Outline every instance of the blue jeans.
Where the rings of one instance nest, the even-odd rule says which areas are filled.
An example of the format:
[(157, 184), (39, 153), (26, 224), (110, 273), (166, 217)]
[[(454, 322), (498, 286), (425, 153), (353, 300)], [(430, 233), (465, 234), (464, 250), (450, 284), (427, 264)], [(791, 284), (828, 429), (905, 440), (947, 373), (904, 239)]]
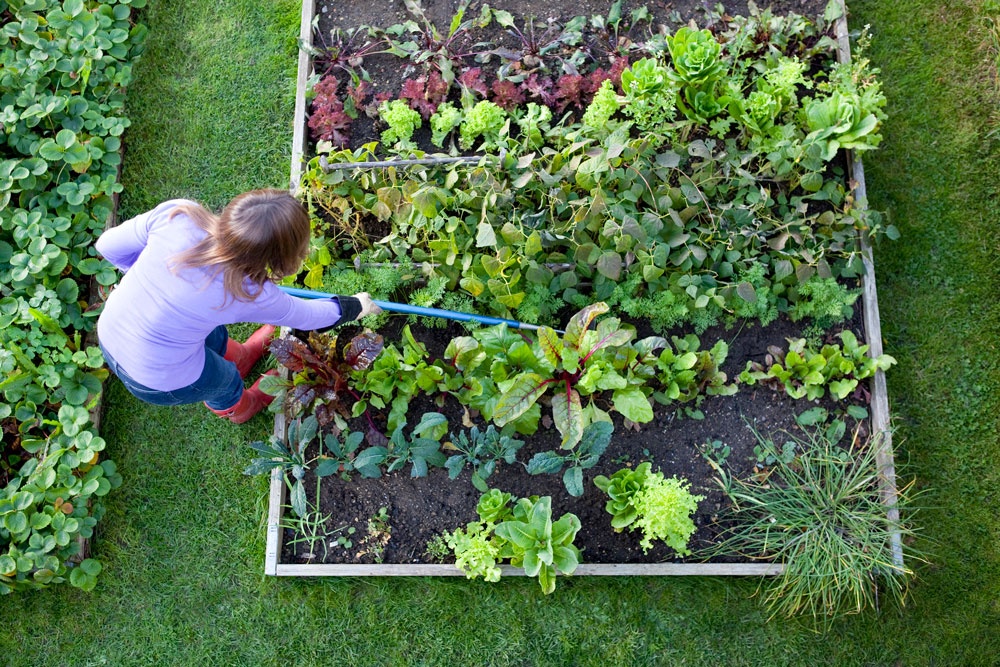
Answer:
[(228, 338), (226, 327), (220, 325), (211, 332), (205, 342), (205, 365), (200, 377), (193, 383), (185, 387), (168, 391), (161, 391), (149, 388), (137, 382), (100, 346), (107, 364), (112, 373), (117, 376), (129, 392), (144, 402), (161, 406), (170, 406), (201, 402), (216, 410), (223, 410), (234, 406), (240, 399), (244, 390), (244, 383), (234, 363), (224, 359)]

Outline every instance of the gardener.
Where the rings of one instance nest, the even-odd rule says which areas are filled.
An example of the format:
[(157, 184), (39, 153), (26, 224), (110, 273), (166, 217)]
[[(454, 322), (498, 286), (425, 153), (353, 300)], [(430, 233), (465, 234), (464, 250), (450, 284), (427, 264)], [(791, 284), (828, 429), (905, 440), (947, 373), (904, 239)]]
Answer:
[[(273, 282), (297, 273), (309, 249), (310, 219), (302, 204), (282, 190), (256, 190), (236, 196), (218, 217), (191, 200), (170, 200), (101, 234), (96, 250), (125, 274), (109, 297), (98, 322), (99, 344), (109, 367), (133, 395), (153, 405), (176, 405), (203, 401), (212, 412), (235, 423), (245, 423), (274, 399), (259, 389), (260, 378), (247, 390), (242, 381), (262, 355), (278, 324), (306, 330), (324, 329), (380, 311), (366, 293), (320, 300), (298, 299), (281, 292)], [(243, 345), (229, 339), (225, 324), (247, 321), (270, 323), (254, 332)]]

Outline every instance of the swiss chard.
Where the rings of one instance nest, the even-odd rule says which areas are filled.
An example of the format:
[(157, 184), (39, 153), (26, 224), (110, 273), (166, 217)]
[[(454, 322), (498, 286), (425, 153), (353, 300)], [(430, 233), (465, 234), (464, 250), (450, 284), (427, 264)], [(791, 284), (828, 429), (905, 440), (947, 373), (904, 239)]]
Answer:
[(503, 394), (493, 413), (493, 421), (501, 426), (520, 417), (552, 387), (556, 392), (551, 399), (554, 423), (562, 436), (562, 447), (571, 448), (579, 442), (588, 421), (581, 398), (601, 390), (613, 390), (613, 407), (632, 421), (649, 421), (652, 417), (650, 405), (638, 386), (630, 386), (629, 380), (615, 366), (615, 352), (630, 342), (635, 333), (633, 329), (622, 329), (620, 320), (612, 318), (603, 319), (594, 330), (588, 329), (597, 316), (608, 311), (607, 303), (597, 303), (585, 308), (572, 317), (563, 335), (548, 327), (540, 327), (533, 367), (497, 384)]
[(292, 372), (291, 386), (286, 389), (284, 402), (286, 408), (291, 415), (303, 414), (311, 409), (323, 427), (332, 422), (336, 413), (348, 418), (352, 414), (344, 400), (349, 390), (350, 373), (368, 369), (383, 350), (383, 340), (380, 335), (367, 331), (354, 337), (343, 347), (338, 346), (336, 336), (312, 332), (308, 334), (308, 344), (293, 335), (273, 340), (270, 344), (270, 351), (280, 363)]

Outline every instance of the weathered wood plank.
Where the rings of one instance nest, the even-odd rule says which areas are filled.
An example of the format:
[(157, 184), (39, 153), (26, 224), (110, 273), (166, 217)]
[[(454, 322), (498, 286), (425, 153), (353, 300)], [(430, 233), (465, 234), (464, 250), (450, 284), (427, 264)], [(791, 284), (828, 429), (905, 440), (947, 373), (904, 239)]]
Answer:
[[(887, 507), (887, 517), (892, 525), (899, 526), (898, 493), (895, 472), (887, 386), (884, 371), (878, 369), (872, 381), (872, 397), (870, 407), (870, 415), (880, 481), (882, 502)], [(863, 234), (861, 240), (861, 249), (864, 268), (863, 285), (863, 317), (869, 356), (877, 357), (883, 354), (881, 327), (872, 248)], [(863, 162), (860, 154), (849, 151), (849, 172), (854, 198), (854, 208), (865, 211), (868, 204)], [(850, 63), (851, 55), (846, 6), (844, 0), (838, 0), (842, 9), (842, 16), (837, 20), (835, 28), (838, 45), (838, 60), (842, 63)], [(904, 568), (901, 537), (898, 529), (892, 532), (891, 543), (894, 564), (900, 569)]]
[[(278, 570), (281, 552), (281, 523), (284, 507), (286, 489), (283, 477), (283, 471), (275, 468), (270, 476), (265, 558), (265, 574), (276, 575)], [(284, 440), (287, 433), (287, 418), (283, 411), (275, 414), (274, 437), (280, 440)], [(290, 372), (286, 369), (282, 369), (282, 376), (287, 380), (290, 376)], [(283, 327), (280, 332), (281, 336), (288, 335), (288, 327)]]
[[(292, 193), (297, 192), (301, 178), (303, 161), (305, 156), (307, 140), (306, 123), (306, 90), (312, 67), (311, 56), (307, 50), (299, 48), (296, 90), (296, 97), (293, 118), (293, 133), (290, 180), (290, 189)], [(302, 45), (312, 45), (312, 24), (315, 11), (315, 0), (303, 0), (302, 7), (299, 38)]]
[[(780, 564), (755, 563), (741, 564), (700, 563), (661, 563), (657, 564), (580, 564), (573, 576), (771, 576), (781, 573), (784, 567)], [(289, 565), (278, 564), (276, 576), (465, 576), (461, 570), (450, 564), (341, 564)], [(503, 564), (501, 568), (503, 577), (516, 576), (525, 576), (523, 569)]]

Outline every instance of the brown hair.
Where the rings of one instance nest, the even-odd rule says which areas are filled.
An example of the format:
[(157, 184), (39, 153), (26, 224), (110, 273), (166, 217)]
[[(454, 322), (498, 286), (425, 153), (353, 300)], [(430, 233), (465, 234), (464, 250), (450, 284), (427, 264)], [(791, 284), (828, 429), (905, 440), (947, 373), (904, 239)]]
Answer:
[(210, 269), (212, 278), (222, 272), (225, 292), (240, 301), (253, 301), (260, 293), (260, 288), (269, 280), (279, 280), (298, 271), (309, 250), (310, 218), (303, 205), (286, 191), (274, 189), (263, 189), (246, 192), (235, 197), (217, 217), (199, 204), (181, 204), (170, 215), (186, 214), (208, 233), (201, 242), (173, 258), (174, 265), (182, 267), (205, 267)]

